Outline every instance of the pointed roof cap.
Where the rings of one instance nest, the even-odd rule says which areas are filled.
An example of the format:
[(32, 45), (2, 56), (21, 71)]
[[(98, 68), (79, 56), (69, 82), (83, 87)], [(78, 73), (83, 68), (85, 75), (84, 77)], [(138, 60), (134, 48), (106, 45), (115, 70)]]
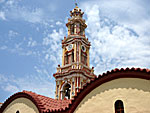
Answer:
[(73, 16), (78, 16), (78, 14), (81, 18), (83, 16), (84, 12), (82, 12), (80, 8), (76, 5), (76, 6), (71, 12), (70, 10), (71, 16), (70, 14), (71, 18)]

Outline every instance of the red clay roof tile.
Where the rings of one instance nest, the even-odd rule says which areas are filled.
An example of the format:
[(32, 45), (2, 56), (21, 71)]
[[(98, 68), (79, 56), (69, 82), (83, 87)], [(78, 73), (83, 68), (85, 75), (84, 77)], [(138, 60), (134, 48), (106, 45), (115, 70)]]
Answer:
[[(56, 99), (53, 99), (45, 96), (37, 94), (30, 91), (23, 91), (23, 92), (20, 92), (13, 95), (11, 97), (6, 100), (6, 102), (2, 105), (2, 108), (0, 108), (0, 110), (6, 109), (5, 108), (11, 101), (13, 101), (13, 99), (18, 98), (22, 96), (28, 98), (33, 101), (38, 108), (40, 113), (49, 113), (49, 112), (63, 112), (63, 113), (68, 113), (69, 110), (69, 113), (72, 113), (84, 97), (89, 92), (89, 90), (92, 90), (93, 88), (97, 86), (94, 84), (99, 83), (99, 84), (96, 84), (99, 85), (99, 84), (102, 84), (100, 82), (97, 82), (97, 81), (100, 81), (106, 77), (107, 79), (114, 79), (115, 76), (116, 76), (117, 79), (120, 76), (121, 79), (121, 74), (126, 73), (131, 76), (124, 75), (124, 76), (131, 77), (132, 75), (131, 73), (133, 73), (134, 74), (133, 77), (135, 77), (137, 75), (138, 77), (144, 78), (144, 76), (145, 76), (146, 79), (150, 79), (150, 69), (141, 69), (141, 68), (126, 68), (126, 69), (121, 68), (121, 69), (118, 69), (118, 68), (115, 69), (114, 70), (108, 71), (106, 73), (104, 73), (102, 75), (100, 75), (89, 82), (86, 85), (84, 85), (84, 87), (81, 89), (79, 90), (79, 92), (77, 93), (77, 95), (75, 95), (74, 99), (71, 100), (56, 100)], [(140, 73), (143, 73), (143, 74), (134, 74), (134, 73), (140, 72)], [(121, 73), (118, 76), (117, 73)], [(144, 75), (144, 73), (146, 73), (146, 75)], [(116, 75), (113, 75), (116, 74)]]
[(65, 110), (65, 109), (69, 107), (69, 104), (71, 104), (71, 100), (58, 100), (47, 97), (40, 95), (37, 94), (29, 91), (23, 91), (23, 93), (29, 94), (29, 95), (35, 99), (36, 99), (36, 101), (38, 105), (38, 107), (42, 108), (40, 107), (42, 107), (43, 110), (42, 111), (46, 112), (57, 111), (61, 109)]

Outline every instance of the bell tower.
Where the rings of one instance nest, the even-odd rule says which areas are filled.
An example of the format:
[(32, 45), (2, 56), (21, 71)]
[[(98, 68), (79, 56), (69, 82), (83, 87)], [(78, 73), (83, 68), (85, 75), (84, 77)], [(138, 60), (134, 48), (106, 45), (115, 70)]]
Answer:
[(52, 75), (55, 77), (56, 81), (56, 85), (55, 98), (58, 99), (70, 99), (74, 97), (76, 95), (80, 88), (81, 88), (88, 82), (92, 79), (93, 79), (97, 76), (94, 73), (94, 67), (90, 68), (89, 57), (90, 42), (88, 40), (85, 35), (85, 30), (87, 26), (85, 23), (85, 20), (82, 18), (84, 13), (82, 12), (80, 8), (79, 9), (77, 5), (76, 6), (70, 13), (71, 18), (68, 19), (68, 23), (66, 25), (68, 29), (68, 36), (63, 38), (62, 43), (62, 51), (63, 49), (62, 58), (62, 66), (58, 65), (57, 70), (58, 71), (54, 74)]

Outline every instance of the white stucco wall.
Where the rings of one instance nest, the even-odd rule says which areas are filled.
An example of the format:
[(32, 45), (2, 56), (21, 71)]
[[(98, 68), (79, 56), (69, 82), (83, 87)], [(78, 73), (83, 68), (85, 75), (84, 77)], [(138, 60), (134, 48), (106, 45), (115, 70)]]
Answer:
[(85, 97), (78, 106), (75, 111), (75, 113), (115, 113), (114, 104), (116, 101), (117, 100), (122, 100), (124, 104), (124, 109), (125, 113), (150, 113), (150, 80), (139, 79), (135, 78), (122, 78), (120, 79), (112, 80), (112, 81), (105, 83), (96, 88)]
[(39, 112), (37, 108), (34, 104), (33, 102), (26, 98), (20, 98), (16, 99), (9, 104), (6, 108), (3, 113), (16, 113), (19, 109), (19, 113), (39, 113)]

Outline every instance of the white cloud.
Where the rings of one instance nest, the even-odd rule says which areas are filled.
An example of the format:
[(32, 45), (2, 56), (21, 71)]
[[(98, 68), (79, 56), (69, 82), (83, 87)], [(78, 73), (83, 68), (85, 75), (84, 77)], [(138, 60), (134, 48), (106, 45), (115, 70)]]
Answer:
[(7, 82), (8, 80), (4, 75), (0, 74), (0, 83), (3, 82)]
[(54, 83), (53, 83), (47, 79), (47, 81), (44, 77), (43, 79), (44, 75), (43, 73), (43, 78), (41, 75), (41, 77), (37, 75), (36, 76), (32, 75), (28, 76), (28, 78), (21, 79), (21, 78), (16, 81), (18, 86), (19, 86), (21, 90), (26, 90), (35, 92), (39, 94), (42, 94), (46, 96), (54, 97)]
[[(52, 27), (54, 26), (49, 24), (52, 23), (52, 17), (50, 13), (52, 13), (57, 9), (56, 4), (52, 3), (46, 4), (40, 1), (38, 1), (36, 2), (38, 3), (34, 6), (25, 2), (21, 0), (1, 0), (0, 3), (3, 3), (1, 9), (2, 9), (4, 10), (0, 12), (0, 19), (1, 19), (5, 20), (6, 18), (4, 17), (7, 17), (7, 20), (23, 21), (35, 24), (41, 24), (47, 26), (47, 25)], [(40, 5), (37, 6), (37, 4), (40, 4)], [(50, 15), (47, 15), (48, 14)]]
[(43, 63), (44, 61), (45, 63), (50, 65), (51, 67), (51, 69), (56, 69), (57, 65), (60, 64), (61, 64), (62, 54), (61, 41), (64, 36), (64, 34), (65, 34), (63, 29), (61, 28), (58, 30), (55, 29), (51, 32), (53, 33), (47, 33), (47, 35), (44, 39), (43, 37), (43, 41), (42, 43), (45, 48), (43, 51), (43, 52), (45, 59), (43, 59)]
[(60, 28), (58, 32), (54, 29), (52, 33), (50, 34), (49, 35), (49, 36), (52, 40), (57, 42), (61, 40), (62, 38), (63, 40), (64, 33), (63, 28)]
[[(39, 23), (45, 25), (45, 26), (47, 25), (51, 26), (49, 24), (51, 21), (50, 17), (51, 16), (47, 15), (47, 7), (43, 6), (34, 7), (29, 5), (25, 5), (23, 1), (21, 0), (7, 0), (7, 1), (3, 3), (5, 3), (2, 7), (3, 11), (4, 12), (0, 13), (1, 17), (0, 16), (0, 20), (2, 16), (4, 20), (5, 19), (7, 19), (4, 17), (7, 17), (8, 20), (19, 20), (28, 22), (36, 24), (37, 23)], [(51, 11), (54, 10), (54, 6), (49, 8), (49, 9), (53, 9), (49, 11)], [(39, 4), (42, 2), (38, 1), (38, 5)]]
[(34, 75), (27, 75), (23, 78), (16, 78), (14, 75), (10, 76), (5, 76), (1, 74), (0, 75), (0, 88), (4, 90), (5, 91), (12, 93), (18, 92), (19, 91), (26, 90), (35, 92), (39, 94), (42, 94), (47, 96), (54, 97), (54, 89), (55, 84), (51, 81), (50, 80), (47, 76), (48, 75), (44, 76), (46, 74), (48, 74), (46, 70), (44, 70), (44, 75), (43, 73), (41, 74), (37, 74), (36, 76)]
[(22, 16), (21, 14), (22, 18), (23, 18), (27, 21), (31, 22), (32, 23), (41, 23), (43, 20), (43, 13), (42, 9), (36, 9), (31, 11), (31, 12), (23, 9), (23, 12), (21, 12)]
[(50, 25), (51, 28), (55, 27), (53, 26), (55, 25)]
[(31, 38), (33, 37), (30, 37), (28, 43), (27, 47), (28, 46), (29, 47), (33, 47), (37, 45), (37, 42), (36, 41)]
[[(83, 9), (90, 11), (92, 11), (92, 13), (96, 13), (93, 11), (93, 7), (96, 12), (98, 11), (99, 13), (99, 15), (107, 17), (112, 19), (118, 22), (119, 23), (123, 24), (131, 28), (139, 34), (143, 34), (148, 33), (148, 32), (150, 28), (150, 14), (149, 16), (150, 7), (147, 5), (150, 4), (150, 1), (144, 0), (143, 1), (137, 0), (124, 0), (126, 1), (112, 0), (107, 1), (105, 0), (91, 0), (93, 1), (86, 2), (82, 2), (81, 6), (82, 6)], [(96, 7), (93, 6), (97, 6), (97, 10)]]
[(0, 0), (0, 3), (2, 3), (6, 0)]
[(1, 45), (0, 50), (4, 50), (8, 48), (5, 44), (4, 46), (2, 46)]
[(18, 4), (20, 1), (23, 1), (21, 0), (0, 0), (6, 4), (2, 5), (5, 7), (5, 6), (8, 7), (6, 6), (11, 7)]
[(50, 44), (51, 42), (51, 40), (47, 37), (43, 39), (43, 45), (47, 45), (46, 46)]
[(57, 20), (56, 25), (62, 25), (62, 22), (58, 21)]
[(30, 12), (29, 8), (28, 10), (24, 8), (19, 8), (17, 12), (15, 13), (19, 13), (20, 14), (19, 17), (18, 16), (18, 14), (17, 15), (15, 14), (13, 15), (17, 17), (16, 18), (20, 18), (24, 19), (26, 21), (33, 23), (42, 23), (43, 21), (43, 13), (42, 9), (38, 9), (32, 10)]
[(5, 3), (8, 5), (13, 5), (15, 1), (13, 0), (9, 0)]
[(0, 75), (0, 88), (1, 88), (5, 91), (7, 91), (13, 93), (18, 91), (20, 90), (16, 87), (18, 86), (16, 86), (11, 83), (9, 83), (10, 79), (7, 77), (1, 74)]
[(49, 56), (49, 54), (46, 54), (45, 59), (48, 60)]
[(36, 27), (36, 30), (39, 31), (39, 27)]
[[(128, 67), (133, 67), (150, 68), (150, 59), (149, 61), (150, 55), (150, 40), (149, 38), (150, 34), (145, 35), (145, 33), (149, 30), (144, 28), (146, 24), (150, 25), (145, 21), (149, 21), (147, 20), (143, 20), (147, 23), (139, 23), (135, 24), (130, 21), (130, 18), (124, 17), (127, 19), (126, 22), (117, 19), (115, 21), (109, 18), (109, 14), (107, 18), (107, 16), (105, 12), (105, 10), (109, 9), (109, 7), (105, 9), (101, 8), (99, 4), (93, 3), (92, 5), (88, 3), (87, 5), (83, 4), (82, 6), (84, 10), (85, 8), (85, 13), (87, 17), (86, 21), (88, 25), (87, 32), (89, 39), (91, 42), (92, 46), (90, 52), (91, 61), (91, 65), (95, 67), (95, 73), (98, 74), (102, 73), (115, 68)], [(112, 6), (110, 9), (111, 10), (113, 11), (113, 7), (116, 6), (112, 3), (109, 5)], [(119, 11), (123, 10), (119, 10), (122, 7), (118, 6), (117, 6)], [(130, 26), (131, 24), (136, 27), (135, 28), (134, 30), (132, 26)], [(123, 16), (120, 14), (118, 14), (118, 16)], [(101, 14), (102, 11), (105, 14)], [(113, 13), (111, 16), (114, 17)], [(144, 29), (145, 30), (140, 30), (140, 29)], [(105, 7), (107, 6), (105, 3)], [(148, 28), (150, 27), (145, 27)], [(140, 28), (139, 30), (137, 29)]]
[[(21, 7), (18, 5), (17, 4), (18, 1), (8, 1), (8, 3), (5, 7), (5, 15), (11, 19), (19, 20), (23, 20), (31, 23), (41, 23), (45, 24), (45, 18), (43, 10), (41, 8), (37, 8), (33, 9), (28, 7), (23, 6)], [(9, 4), (10, 6), (7, 5)]]
[[(56, 29), (53, 30), (51, 34), (48, 34), (46, 38), (43, 39), (43, 45), (47, 45), (45, 46), (50, 45), (53, 43), (59, 42), (60, 44), (60, 41), (63, 37), (64, 36), (64, 32), (62, 28), (61, 27), (57, 33)], [(53, 44), (53, 46), (54, 46), (54, 45)], [(57, 45), (56, 44), (56, 46), (57, 46)]]
[(8, 83), (8, 85), (7, 83), (4, 87), (3, 85), (2, 88), (4, 91), (8, 91), (9, 92), (14, 93), (19, 91), (18, 87), (17, 87), (14, 85)]
[(6, 12), (0, 11), (0, 19), (5, 20), (6, 20), (5, 13)]
[[(14, 44), (14, 47), (12, 48), (5, 45), (1, 47), (0, 46), (0, 50), (5, 50), (11, 53), (12, 53), (24, 56), (31, 56), (29, 55), (34, 56), (39, 56), (39, 52), (37, 51), (25, 49), (26, 48), (22, 47), (23, 43), (22, 42)], [(31, 42), (31, 43), (28, 44), (31, 45), (26, 47), (33, 47), (37, 44), (35, 44)]]
[(10, 37), (14, 37), (18, 35), (18, 33), (12, 30), (9, 30), (8, 36)]

